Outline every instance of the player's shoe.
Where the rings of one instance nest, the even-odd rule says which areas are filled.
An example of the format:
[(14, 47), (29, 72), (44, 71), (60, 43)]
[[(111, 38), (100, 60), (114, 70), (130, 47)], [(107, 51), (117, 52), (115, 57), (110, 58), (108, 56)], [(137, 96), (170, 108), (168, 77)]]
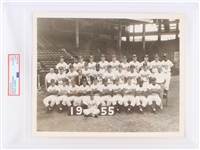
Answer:
[(162, 106), (161, 104), (160, 109), (163, 110), (163, 105)]
[(98, 118), (98, 115), (92, 115), (92, 117), (97, 118)]
[(84, 117), (89, 117), (89, 115), (84, 115)]
[(52, 108), (50, 107), (47, 108), (47, 113), (51, 113), (52, 112)]
[(116, 112), (120, 113), (120, 111), (117, 107)]
[(155, 114), (157, 114), (156, 109), (154, 107), (153, 112)]
[(59, 113), (62, 113), (63, 112), (63, 108), (60, 107), (59, 109)]
[(144, 114), (143, 110), (142, 109), (141, 107), (139, 110), (139, 113)]

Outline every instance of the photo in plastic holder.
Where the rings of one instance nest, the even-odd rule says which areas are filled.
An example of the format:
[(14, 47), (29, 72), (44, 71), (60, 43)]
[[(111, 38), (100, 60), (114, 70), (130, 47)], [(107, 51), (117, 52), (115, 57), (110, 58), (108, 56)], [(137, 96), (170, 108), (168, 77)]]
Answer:
[(34, 28), (33, 71), (34, 75), (33, 90), (33, 135), (38, 136), (101, 136), (134, 136), (149, 137), (153, 136), (162, 137), (171, 137), (175, 136), (180, 137), (184, 135), (184, 118), (183, 114), (184, 98), (181, 98), (181, 78), (184, 78), (183, 73), (184, 69), (181, 64), (182, 58), (185, 52), (183, 41), (185, 32), (184, 25), (185, 21), (184, 16), (171, 14), (165, 15), (151, 14), (153, 15), (135, 14), (91, 14), (39, 13), (34, 15)]

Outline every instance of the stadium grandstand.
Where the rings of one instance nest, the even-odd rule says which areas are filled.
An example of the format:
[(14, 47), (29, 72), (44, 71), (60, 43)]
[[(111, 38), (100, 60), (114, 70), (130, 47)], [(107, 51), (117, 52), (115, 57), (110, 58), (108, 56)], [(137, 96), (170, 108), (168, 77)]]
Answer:
[(38, 73), (38, 86), (44, 85), (44, 78), (46, 74), (49, 70), (49, 68), (54, 68), (59, 61), (60, 56), (64, 56), (64, 59), (67, 64), (77, 62), (77, 58), (81, 55), (87, 62), (89, 55), (93, 55), (96, 61), (99, 61), (101, 54), (105, 54), (108, 61), (110, 61), (112, 53), (117, 55), (119, 60), (125, 55), (128, 59), (128, 61), (132, 60), (132, 55), (135, 54), (138, 56), (138, 60), (142, 62), (144, 54), (148, 54), (150, 61), (153, 60), (154, 55), (157, 54), (161, 56), (165, 53), (167, 53), (169, 58), (174, 64), (174, 66), (172, 74), (179, 74), (179, 62), (178, 58), (179, 50), (179, 20), (159, 19), (140, 20), (126, 19), (80, 19), (68, 18), (70, 19), (62, 18), (43, 18), (37, 20), (37, 55), (38, 61), (37, 65)]

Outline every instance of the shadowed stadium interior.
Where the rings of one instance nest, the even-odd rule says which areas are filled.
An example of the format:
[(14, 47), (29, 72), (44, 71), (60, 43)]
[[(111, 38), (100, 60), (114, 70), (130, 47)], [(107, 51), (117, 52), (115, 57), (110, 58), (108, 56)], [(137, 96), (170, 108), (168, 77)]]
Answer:
[[(151, 132), (157, 132), (166, 131), (173, 132), (178, 131), (179, 119), (179, 96), (176, 95), (179, 93), (179, 26), (179, 20), (157, 19), (142, 20), (124, 19), (76, 19), (72, 18), (68, 19), (60, 18), (39, 18), (37, 21), (37, 50), (38, 96), (37, 111), (38, 117), (38, 131), (105, 131), (116, 131)], [(96, 120), (87, 118), (88, 121), (84, 118), (80, 116), (75, 116), (69, 117), (66, 112), (59, 114), (56, 111), (50, 114), (45, 114), (45, 108), (42, 103), (42, 100), (46, 95), (44, 87), (44, 83), (45, 75), (49, 72), (49, 68), (53, 68), (57, 71), (55, 67), (59, 62), (60, 56), (63, 56), (66, 63), (69, 64), (78, 62), (78, 57), (82, 56), (85, 62), (89, 62), (89, 56), (93, 54), (95, 62), (99, 62), (102, 54), (105, 54), (106, 60), (110, 62), (112, 54), (117, 55), (117, 60), (122, 61), (122, 57), (126, 55), (128, 63), (132, 60), (133, 54), (136, 54), (139, 62), (143, 61), (145, 54), (148, 54), (150, 61), (154, 60), (155, 54), (159, 54), (161, 61), (163, 54), (167, 54), (168, 58), (174, 65), (172, 69), (172, 78), (169, 93), (169, 106), (159, 112), (159, 113), (156, 117), (150, 113), (142, 116), (136, 114), (133, 121), (130, 117), (130, 115), (122, 114), (117, 114), (114, 116), (107, 116), (101, 117)], [(73, 122), (80, 122), (84, 125), (81, 129), (76, 126), (73, 126)], [(118, 124), (118, 116), (120, 121), (127, 120), (122, 123)], [(97, 127), (100, 121), (102, 123), (102, 127)], [(136, 124), (137, 120), (143, 122), (145, 125), (141, 123)], [(64, 124), (57, 128), (56, 127), (59, 123)], [(51, 124), (47, 126), (43, 126), (43, 124)], [(162, 123), (166, 120), (166, 124)], [(147, 112), (149, 112), (147, 107)]]

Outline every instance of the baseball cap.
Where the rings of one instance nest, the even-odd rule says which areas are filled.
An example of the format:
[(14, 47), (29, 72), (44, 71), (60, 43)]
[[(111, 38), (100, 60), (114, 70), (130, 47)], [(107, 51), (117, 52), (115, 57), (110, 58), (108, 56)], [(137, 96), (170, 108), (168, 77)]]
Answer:
[(130, 68), (135, 68), (135, 66), (134, 65), (130, 65)]
[(90, 54), (89, 59), (94, 58), (94, 57), (95, 56), (91, 55)]
[(105, 57), (104, 53), (103, 55), (102, 53), (101, 57)]
[(156, 58), (159, 58), (159, 55), (157, 54), (156, 53), (154, 57)]
[(143, 57), (148, 57), (148, 54), (147, 54)]
[(82, 81), (85, 82), (87, 81), (86, 78), (83, 78)]
[(51, 79), (51, 83), (55, 83), (55, 80), (53, 79)]
[(94, 81), (98, 80), (97, 76), (96, 75), (93, 79)]
[(162, 66), (160, 65), (156, 68), (162, 68)]
[(60, 60), (62, 58), (64, 58), (64, 56), (60, 56)]
[(100, 67), (100, 63), (99, 65), (97, 62), (96, 67)]
[(68, 82), (68, 79), (64, 78), (63, 77), (62, 82)]
[(163, 53), (163, 57), (167, 57), (167, 56), (166, 52), (164, 55)]
[(116, 57), (113, 53), (112, 58), (116, 58)]
[(81, 56), (79, 56), (79, 59), (83, 59), (83, 57)]
[(156, 78), (154, 77), (150, 80), (155, 81), (156, 81)]
[(119, 81), (119, 78), (116, 78), (115, 81)]
[(121, 63), (119, 66), (118, 64), (118, 68), (122, 68), (122, 67)]
[(123, 56), (123, 59), (127, 59), (127, 57), (125, 56)]
[(88, 66), (88, 63), (86, 62), (85, 61), (84, 66)]
[(73, 68), (73, 64), (71, 64), (70, 63), (69, 68)]
[(137, 57), (137, 55), (135, 54), (133, 54), (133, 57)]
[(112, 66), (110, 65), (108, 65), (107, 68), (112, 68)]
[(52, 68), (50, 68), (49, 71), (54, 71), (54, 69)]
[(104, 82), (107, 82), (109, 80), (106, 78), (105, 77)]

